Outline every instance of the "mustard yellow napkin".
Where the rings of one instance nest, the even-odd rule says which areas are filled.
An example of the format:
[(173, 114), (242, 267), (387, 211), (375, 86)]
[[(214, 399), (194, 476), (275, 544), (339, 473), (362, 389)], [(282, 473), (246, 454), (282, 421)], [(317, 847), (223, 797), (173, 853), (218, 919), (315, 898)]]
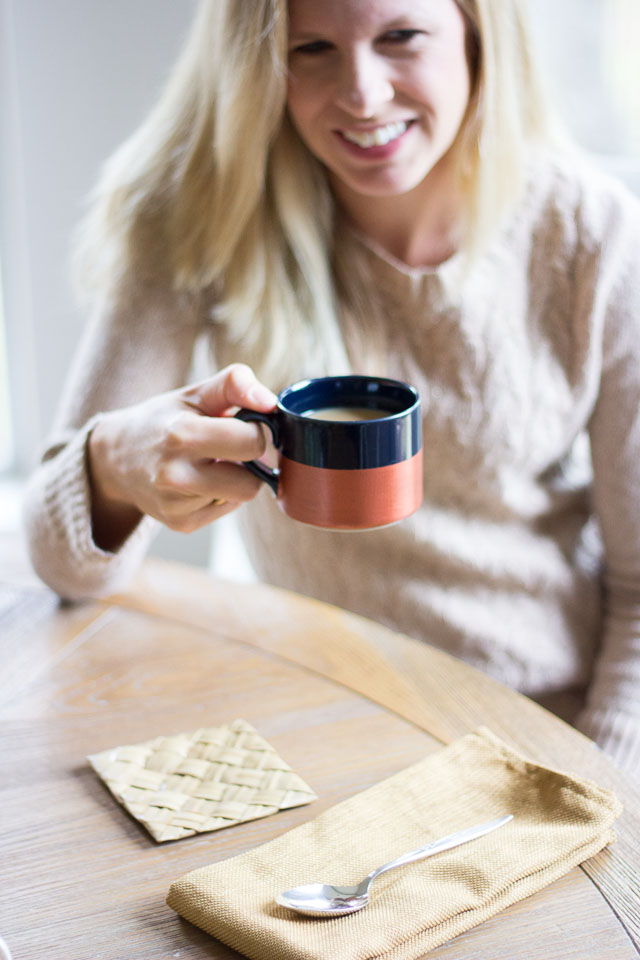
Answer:
[[(184, 918), (253, 960), (412, 960), (533, 893), (601, 850), (613, 838), (612, 825), (622, 808), (614, 795), (596, 785), (527, 761), (483, 727), (415, 765), (328, 810), (315, 819), (252, 851), (189, 873), (172, 884), (167, 903)], [(439, 837), (510, 813), (515, 817), (510, 823), (478, 840), (383, 875), (373, 884), (370, 905), (356, 914), (330, 919), (297, 916), (274, 902), (279, 891), (312, 881), (354, 884), (379, 865)]]

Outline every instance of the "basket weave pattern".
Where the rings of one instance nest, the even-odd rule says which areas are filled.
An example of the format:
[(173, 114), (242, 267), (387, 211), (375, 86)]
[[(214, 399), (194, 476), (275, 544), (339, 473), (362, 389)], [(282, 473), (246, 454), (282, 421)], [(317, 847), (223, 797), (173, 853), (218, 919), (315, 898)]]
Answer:
[(248, 722), (236, 719), (231, 724), (151, 740), (140, 744), (115, 748), (88, 757), (89, 761), (116, 799), (160, 842), (219, 829), (270, 815), (284, 809), (306, 804), (317, 796)]

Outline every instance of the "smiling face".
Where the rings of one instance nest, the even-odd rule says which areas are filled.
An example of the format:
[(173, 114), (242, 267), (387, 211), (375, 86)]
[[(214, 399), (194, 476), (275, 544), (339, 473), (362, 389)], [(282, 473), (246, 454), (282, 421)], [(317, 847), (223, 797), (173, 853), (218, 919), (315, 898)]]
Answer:
[(454, 0), (289, 0), (289, 78), (287, 104), (292, 122), (311, 153), (328, 168), (335, 191), (344, 199), (390, 197), (408, 193), (420, 186), (438, 163), (444, 163), (462, 122), (471, 91), (465, 40), (465, 19)]

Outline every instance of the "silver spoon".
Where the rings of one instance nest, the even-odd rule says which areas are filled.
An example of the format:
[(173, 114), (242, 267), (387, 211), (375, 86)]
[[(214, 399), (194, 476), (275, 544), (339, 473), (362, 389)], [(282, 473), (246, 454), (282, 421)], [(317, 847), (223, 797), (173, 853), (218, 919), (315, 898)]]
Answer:
[(369, 889), (373, 881), (383, 873), (400, 866), (417, 861), (476, 839), (500, 827), (513, 819), (513, 815), (506, 815), (496, 820), (462, 830), (435, 841), (399, 857), (372, 871), (357, 886), (336, 886), (327, 884), (315, 883), (300, 886), (284, 891), (275, 899), (278, 904), (300, 913), (315, 916), (341, 916), (360, 910), (369, 903)]

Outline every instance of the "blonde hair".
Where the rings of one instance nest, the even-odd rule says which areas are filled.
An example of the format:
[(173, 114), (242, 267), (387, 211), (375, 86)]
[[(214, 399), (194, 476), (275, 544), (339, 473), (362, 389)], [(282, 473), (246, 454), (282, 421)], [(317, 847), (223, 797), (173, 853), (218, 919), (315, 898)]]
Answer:
[[(108, 161), (79, 234), (76, 263), (85, 289), (103, 292), (150, 259), (150, 247), (157, 248), (175, 288), (196, 292), (210, 288), (215, 305), (213, 320), (224, 325), (227, 340), (238, 348), (238, 358), (251, 363), (265, 382), (277, 385), (311, 370), (341, 372), (349, 368), (341, 328), (349, 327), (351, 342), (365, 342), (361, 316), (375, 317), (376, 300), (362, 266), (349, 272), (334, 261), (334, 204), (323, 170), (299, 139), (286, 115), (287, 31), (286, 0), (203, 0), (188, 39), (161, 98), (142, 126)], [(467, 208), (463, 245), (470, 256), (478, 254), (519, 193), (528, 141), (549, 134), (547, 116), (536, 78), (525, 21), (524, 0), (456, 0), (466, 19), (473, 94), (453, 149)]]
[(504, 217), (518, 200), (523, 186), (527, 153), (537, 143), (564, 144), (564, 137), (558, 120), (549, 103), (535, 56), (528, 14), (528, 0), (456, 0), (468, 23), (468, 55), (474, 75), (470, 100), (454, 149), (457, 155), (459, 177), (467, 202), (467, 220), (464, 244), (467, 254), (471, 257), (481, 252)]

